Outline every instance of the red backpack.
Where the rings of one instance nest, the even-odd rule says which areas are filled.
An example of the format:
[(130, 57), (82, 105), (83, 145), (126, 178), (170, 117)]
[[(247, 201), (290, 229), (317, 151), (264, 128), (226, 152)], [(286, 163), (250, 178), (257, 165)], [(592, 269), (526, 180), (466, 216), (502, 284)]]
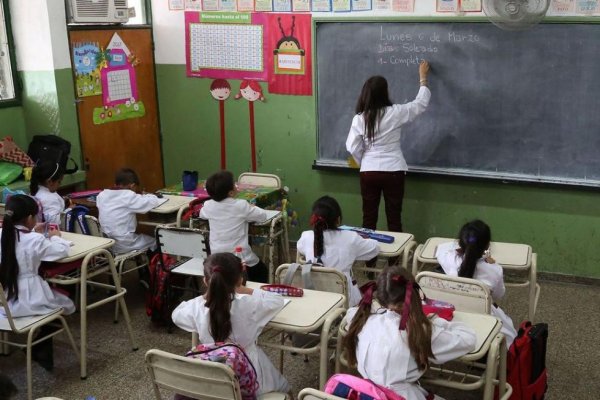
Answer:
[(172, 326), (173, 324), (171, 316), (173, 309), (170, 301), (171, 293), (171, 274), (170, 269), (177, 261), (175, 257), (163, 254), (161, 261), (160, 254), (155, 254), (150, 261), (149, 266), (150, 280), (149, 284), (150, 288), (146, 293), (146, 313), (156, 325), (163, 326)]
[(539, 400), (543, 399), (547, 389), (547, 372), (545, 362), (546, 351), (548, 332), (548, 324), (542, 323), (533, 325), (528, 321), (523, 321), (520, 326), (518, 335), (508, 351), (507, 358), (507, 382), (512, 386), (513, 392), (510, 400)]

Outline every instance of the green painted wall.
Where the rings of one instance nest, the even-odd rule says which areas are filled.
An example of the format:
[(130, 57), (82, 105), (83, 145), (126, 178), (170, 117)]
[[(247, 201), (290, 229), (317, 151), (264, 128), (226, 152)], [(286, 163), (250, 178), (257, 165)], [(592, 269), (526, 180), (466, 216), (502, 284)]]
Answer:
[[(527, 243), (539, 254), (539, 270), (589, 277), (600, 277), (600, 253), (595, 242), (600, 233), (600, 209), (597, 192), (588, 190), (550, 186), (537, 186), (447, 177), (415, 176), (408, 177), (403, 218), (405, 230), (414, 234), (420, 243), (430, 236), (454, 236), (462, 223), (471, 218), (482, 218), (491, 225), (494, 240)], [(344, 211), (344, 221), (358, 226), (361, 222), (361, 202), (356, 171), (330, 172), (316, 171), (311, 168), (316, 152), (314, 97), (272, 95), (266, 93), (267, 102), (255, 104), (255, 114), (259, 171), (278, 174), (290, 189), (291, 204), (300, 214), (301, 226), (290, 233), (293, 239), (306, 227), (312, 201), (323, 194), (331, 194), (339, 200)], [(166, 183), (178, 182), (182, 170), (196, 169), (205, 177), (219, 168), (219, 124), (218, 104), (209, 94), (210, 79), (187, 79), (184, 65), (157, 65), (157, 75)], [(250, 167), (248, 103), (244, 100), (233, 100), (233, 95), (225, 102), (228, 168), (238, 175)], [(239, 81), (231, 81), (234, 95), (239, 86)], [(379, 227), (385, 229), (385, 220), (380, 220)], [(380, 218), (385, 216), (381, 209)]]
[(26, 134), (24, 113), (23, 112), (23, 107), (17, 105), (16, 107), (0, 108), (0, 139), (6, 136), (12, 136), (16, 143), (21, 147), (27, 149), (28, 141)]

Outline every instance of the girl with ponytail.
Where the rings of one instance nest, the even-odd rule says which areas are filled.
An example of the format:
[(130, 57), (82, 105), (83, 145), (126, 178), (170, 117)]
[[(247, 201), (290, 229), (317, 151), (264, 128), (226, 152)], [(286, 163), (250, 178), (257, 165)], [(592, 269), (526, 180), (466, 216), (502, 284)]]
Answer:
[[(436, 254), (439, 264), (447, 275), (479, 280), (489, 288), (494, 301), (498, 301), (505, 295), (505, 288), (503, 278), (503, 268), (490, 256), (489, 249), (491, 238), (491, 232), (489, 226), (480, 220), (474, 220), (463, 225), (458, 236), (458, 242), (446, 243), (438, 246)], [(490, 313), (500, 319), (503, 325), (502, 332), (505, 336), (509, 348), (517, 334), (511, 318), (499, 307), (494, 303)]]
[(44, 222), (60, 225), (60, 214), (65, 210), (65, 201), (57, 192), (62, 180), (64, 174), (58, 163), (46, 160), (40, 160), (33, 169), (30, 184), (30, 194), (36, 198), (42, 206), (42, 210)]
[(297, 244), (297, 251), (304, 255), (307, 261), (323, 264), (325, 267), (337, 269), (345, 275), (348, 281), (349, 305), (354, 307), (360, 300), (360, 291), (353, 281), (352, 272), (353, 263), (357, 260), (371, 260), (379, 254), (379, 248), (377, 242), (371, 239), (364, 239), (353, 231), (339, 230), (338, 227), (341, 223), (342, 217), (341, 209), (337, 201), (329, 196), (323, 196), (314, 202), (310, 222), (314, 230), (303, 232)]
[(243, 348), (256, 370), (259, 386), (258, 394), (274, 391), (289, 392), (289, 384), (274, 366), (263, 351), (255, 344), (264, 327), (284, 306), (284, 299), (279, 295), (261, 290), (256, 290), (243, 286), (243, 267), (240, 259), (230, 253), (216, 253), (209, 256), (204, 263), (204, 281), (208, 289), (204, 295), (182, 303), (173, 311), (172, 318), (176, 325), (189, 332), (198, 332), (200, 343), (234, 342)]
[[(377, 282), (370, 282), (362, 287), (363, 297), (359, 306), (349, 309), (346, 318), (350, 323), (349, 330), (342, 344), (351, 364), (355, 364), (361, 376), (394, 391), (407, 400), (441, 399), (430, 395), (416, 383), (432, 362), (441, 364), (463, 356), (474, 349), (476, 341), (475, 333), (467, 326), (458, 322), (450, 322), (435, 316), (426, 316), (422, 311), (420, 288), (408, 271), (400, 266), (393, 266), (385, 269), (379, 276)], [(374, 297), (379, 304), (373, 303)]]

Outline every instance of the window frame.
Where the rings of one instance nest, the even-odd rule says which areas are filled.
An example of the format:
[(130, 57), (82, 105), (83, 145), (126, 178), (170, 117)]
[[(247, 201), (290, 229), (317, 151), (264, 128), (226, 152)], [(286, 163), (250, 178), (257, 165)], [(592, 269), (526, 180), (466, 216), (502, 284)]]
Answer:
[(22, 104), (22, 97), (20, 80), (17, 71), (16, 54), (11, 22), (9, 4), (9, 0), (0, 0), (4, 16), (4, 23), (6, 31), (8, 50), (13, 83), (14, 97), (10, 99), (4, 100), (0, 99), (0, 108), (19, 106)]

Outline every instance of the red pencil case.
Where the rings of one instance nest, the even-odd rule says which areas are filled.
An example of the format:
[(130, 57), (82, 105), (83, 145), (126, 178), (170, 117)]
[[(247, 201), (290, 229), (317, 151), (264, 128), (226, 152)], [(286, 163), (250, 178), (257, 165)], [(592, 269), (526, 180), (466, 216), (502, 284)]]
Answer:
[(422, 308), (425, 315), (434, 314), (446, 320), (451, 321), (453, 318), (453, 313), (455, 309), (454, 305), (450, 303), (438, 300), (436, 300), (425, 298), (422, 303)]
[(303, 289), (287, 285), (275, 284), (270, 285), (265, 285), (261, 286), (261, 289), (267, 291), (277, 293), (283, 296), (296, 297), (303, 297)]

